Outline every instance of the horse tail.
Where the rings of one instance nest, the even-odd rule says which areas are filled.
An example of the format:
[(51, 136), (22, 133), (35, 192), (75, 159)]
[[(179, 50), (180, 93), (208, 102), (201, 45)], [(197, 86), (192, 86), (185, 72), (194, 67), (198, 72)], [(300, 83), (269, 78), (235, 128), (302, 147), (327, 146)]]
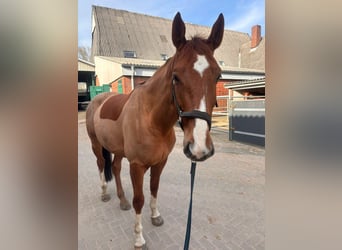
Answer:
[(111, 166), (112, 160), (112, 156), (110, 152), (103, 147), (102, 148), (102, 154), (105, 160), (104, 173), (106, 182), (108, 182), (112, 180), (112, 170)]

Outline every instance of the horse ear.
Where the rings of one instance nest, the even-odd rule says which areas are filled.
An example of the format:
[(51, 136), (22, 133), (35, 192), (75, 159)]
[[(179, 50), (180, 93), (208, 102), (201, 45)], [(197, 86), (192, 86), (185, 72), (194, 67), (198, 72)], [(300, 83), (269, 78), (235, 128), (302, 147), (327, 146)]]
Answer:
[(208, 43), (214, 51), (217, 47), (218, 48), (222, 41), (224, 32), (224, 17), (222, 13), (221, 13), (213, 26), (210, 34), (207, 40)]
[(183, 45), (184, 45), (186, 41), (185, 36), (185, 25), (183, 21), (179, 12), (178, 11), (176, 15), (174, 18), (172, 25), (172, 39), (174, 46), (178, 49)]

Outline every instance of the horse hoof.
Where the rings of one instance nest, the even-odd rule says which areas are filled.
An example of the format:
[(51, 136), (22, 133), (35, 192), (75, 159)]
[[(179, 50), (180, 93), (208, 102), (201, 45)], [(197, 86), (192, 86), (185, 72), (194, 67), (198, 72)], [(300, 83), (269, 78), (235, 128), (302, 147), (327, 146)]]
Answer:
[(108, 194), (103, 194), (105, 195), (101, 195), (101, 200), (104, 202), (106, 202), (110, 200), (110, 195)]
[(128, 201), (123, 201), (125, 202), (120, 202), (120, 209), (123, 210), (130, 210), (131, 208), (131, 206)]
[(135, 246), (134, 249), (137, 250), (148, 250), (147, 245), (145, 244), (139, 247)]
[(164, 222), (162, 217), (160, 216), (153, 218), (151, 217), (152, 224), (155, 226), (161, 226)]

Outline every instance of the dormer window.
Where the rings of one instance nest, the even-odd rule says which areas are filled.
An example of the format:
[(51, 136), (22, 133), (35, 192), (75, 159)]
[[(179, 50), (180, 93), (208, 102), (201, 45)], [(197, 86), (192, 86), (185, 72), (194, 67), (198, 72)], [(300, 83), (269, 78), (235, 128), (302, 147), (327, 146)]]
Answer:
[(167, 43), (167, 39), (165, 35), (160, 35), (160, 38), (162, 42)]
[(168, 58), (167, 54), (161, 54), (161, 56), (162, 60), (166, 61)]
[(123, 51), (124, 57), (127, 58), (136, 58), (137, 56), (136, 57), (136, 52), (134, 51)]

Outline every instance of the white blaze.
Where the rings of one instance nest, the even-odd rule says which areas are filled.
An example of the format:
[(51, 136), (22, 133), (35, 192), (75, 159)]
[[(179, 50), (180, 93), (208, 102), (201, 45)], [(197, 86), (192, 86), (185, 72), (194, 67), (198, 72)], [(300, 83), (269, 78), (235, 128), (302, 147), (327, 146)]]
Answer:
[(194, 64), (194, 69), (199, 73), (201, 77), (203, 77), (203, 73), (209, 66), (209, 64), (205, 56), (203, 55), (197, 55), (197, 60)]
[[(192, 154), (197, 156), (200, 158), (204, 155), (202, 154), (207, 154), (209, 151), (206, 145), (206, 137), (208, 128), (208, 124), (205, 120), (196, 118), (195, 121), (195, 126), (193, 132), (194, 141), (193, 145), (190, 146), (190, 150)], [(206, 107), (205, 98), (204, 96), (201, 100), (198, 111), (206, 112)]]

